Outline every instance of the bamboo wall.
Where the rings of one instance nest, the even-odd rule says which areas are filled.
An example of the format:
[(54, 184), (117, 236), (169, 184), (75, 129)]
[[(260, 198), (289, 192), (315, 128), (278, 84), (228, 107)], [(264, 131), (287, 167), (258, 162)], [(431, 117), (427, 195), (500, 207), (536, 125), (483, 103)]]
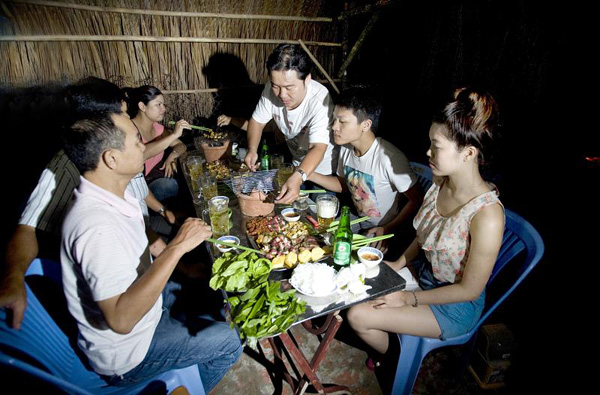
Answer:
[[(189, 119), (211, 115), (220, 96), (206, 89), (266, 83), (267, 75), (264, 64), (268, 55), (280, 40), (303, 40), (327, 72), (333, 75), (336, 62), (340, 62), (341, 53), (337, 37), (337, 28), (331, 17), (337, 12), (331, 2), (308, 0), (287, 1), (213, 0), (159, 2), (131, 0), (93, 1), (85, 0), (76, 4), (120, 8), (126, 10), (153, 10), (178, 12), (184, 15), (155, 15), (67, 8), (61, 6), (73, 2), (5, 1), (2, 8), (3, 19), (0, 24), (0, 53), (0, 72), (3, 88), (26, 87), (50, 84), (67, 84), (88, 76), (95, 76), (109, 80), (121, 86), (155, 85), (167, 93), (166, 100), (171, 109), (166, 118), (182, 117)], [(150, 37), (167, 38), (250, 39), (276, 40), (268, 43), (255, 44), (241, 43), (183, 42), (141, 41)], [(218, 17), (225, 14), (281, 16), (281, 19), (243, 19)], [(285, 16), (318, 17), (330, 17), (328, 22), (286, 20)], [(10, 36), (38, 36), (45, 40), (58, 40), (62, 41), (10, 40)], [(226, 55), (239, 65), (229, 65), (228, 73), (223, 73)], [(187, 16), (197, 12), (219, 14), (211, 17)], [(310, 42), (334, 43), (330, 45), (315, 45)], [(315, 78), (324, 80), (323, 75), (316, 71)], [(60, 36), (77, 36), (74, 41)], [(210, 71), (214, 72), (211, 79), (207, 78)], [(215, 57), (219, 53), (230, 54)]]

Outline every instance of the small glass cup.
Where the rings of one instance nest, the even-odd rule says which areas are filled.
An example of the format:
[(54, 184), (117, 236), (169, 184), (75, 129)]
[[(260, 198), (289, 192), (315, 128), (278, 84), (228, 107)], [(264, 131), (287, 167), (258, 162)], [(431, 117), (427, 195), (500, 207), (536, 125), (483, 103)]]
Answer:
[(292, 207), (296, 209), (296, 210), (303, 211), (309, 208), (308, 201), (307, 202), (309, 193), (307, 191), (301, 190), (299, 194), (299, 195), (294, 202), (293, 201)]
[(215, 196), (208, 201), (208, 208), (209, 214), (213, 235), (213, 237), (217, 238), (228, 234), (229, 230), (229, 207), (228, 209), (229, 198), (225, 196)]
[(188, 156), (186, 163), (187, 171), (190, 177), (191, 184), (193, 189), (194, 195), (200, 194), (200, 186), (198, 183), (198, 181), (203, 172), (204, 160), (201, 156)]
[(218, 192), (217, 181), (216, 176), (207, 171), (201, 173), (199, 178), (199, 182), (202, 192), (205, 201), (209, 201), (213, 198), (217, 196)]
[(337, 215), (339, 207), (339, 201), (337, 197), (333, 195), (329, 194), (324, 194), (318, 196), (316, 200), (317, 216), (319, 228), (324, 230), (328, 229), (330, 225), (334, 220)]
[(277, 180), (280, 191), (285, 182), (290, 178), (294, 171), (294, 166), (290, 163), (282, 163), (277, 172)]
[(280, 154), (273, 154), (271, 157), (271, 167), (274, 169), (280, 169), (284, 162), (284, 156)]

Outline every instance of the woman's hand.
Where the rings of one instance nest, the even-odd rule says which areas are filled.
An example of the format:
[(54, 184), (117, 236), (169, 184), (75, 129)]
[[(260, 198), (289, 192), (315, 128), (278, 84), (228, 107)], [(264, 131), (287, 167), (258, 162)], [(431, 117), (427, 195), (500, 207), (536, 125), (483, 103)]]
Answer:
[(172, 153), (167, 157), (167, 158), (164, 163), (160, 170), (164, 170), (165, 177), (170, 178), (172, 178), (177, 171), (176, 154)]
[(220, 127), (225, 126), (230, 124), (232, 118), (226, 115), (222, 114), (217, 119), (217, 126)]
[(372, 300), (373, 308), (378, 309), (393, 307), (400, 307), (414, 304), (414, 297), (412, 292), (403, 291), (399, 291), (394, 293), (388, 294), (379, 298)]
[(182, 136), (184, 128), (185, 129), (191, 129), (190, 124), (186, 121), (182, 119), (175, 124), (175, 128), (173, 134), (176, 138), (178, 138)]

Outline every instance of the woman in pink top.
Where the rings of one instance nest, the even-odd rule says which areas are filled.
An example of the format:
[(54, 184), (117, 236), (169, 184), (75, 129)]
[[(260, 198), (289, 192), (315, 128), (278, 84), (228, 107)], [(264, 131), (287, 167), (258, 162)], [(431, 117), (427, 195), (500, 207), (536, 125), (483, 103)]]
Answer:
[[(172, 133), (164, 133), (164, 126), (159, 123), (163, 120), (166, 109), (162, 92), (158, 88), (147, 85), (132, 89), (127, 89), (129, 115), (140, 133), (142, 140), (146, 145), (145, 158), (145, 174), (149, 187), (157, 198), (161, 201), (177, 195), (178, 189), (177, 181), (173, 177), (177, 169), (175, 159), (186, 151), (186, 146), (179, 139), (184, 129), (189, 129), (189, 123), (184, 120), (178, 121)], [(169, 147), (173, 149), (165, 158), (165, 152)]]
[(409, 264), (419, 281), (420, 290), (392, 293), (371, 302), (352, 307), (348, 313), (348, 319), (355, 332), (378, 353), (373, 357), (376, 361), (389, 349), (388, 332), (436, 338), (445, 338), (462, 334), (473, 328), (481, 315), (485, 300), (485, 288), (492, 271), (502, 242), (504, 227), (504, 211), (494, 187), (484, 181), (480, 173), (480, 165), (484, 162), (485, 154), (495, 134), (498, 120), (497, 104), (490, 95), (465, 88), (456, 90), (453, 98), (434, 119), (429, 134), (431, 144), (427, 153), (434, 180), (414, 221), (417, 237), (396, 262), (385, 262), (397, 271)]

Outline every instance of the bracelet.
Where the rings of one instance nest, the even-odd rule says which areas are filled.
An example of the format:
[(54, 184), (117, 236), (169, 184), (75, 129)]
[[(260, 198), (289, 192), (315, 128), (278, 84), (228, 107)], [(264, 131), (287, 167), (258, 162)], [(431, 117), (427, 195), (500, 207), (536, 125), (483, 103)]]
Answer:
[(164, 214), (166, 210), (166, 206), (163, 206), (157, 211), (159, 215), (163, 215)]
[(418, 307), (418, 301), (415, 291), (413, 291), (415, 290), (411, 291), (414, 298), (414, 305), (413, 303), (412, 307)]

